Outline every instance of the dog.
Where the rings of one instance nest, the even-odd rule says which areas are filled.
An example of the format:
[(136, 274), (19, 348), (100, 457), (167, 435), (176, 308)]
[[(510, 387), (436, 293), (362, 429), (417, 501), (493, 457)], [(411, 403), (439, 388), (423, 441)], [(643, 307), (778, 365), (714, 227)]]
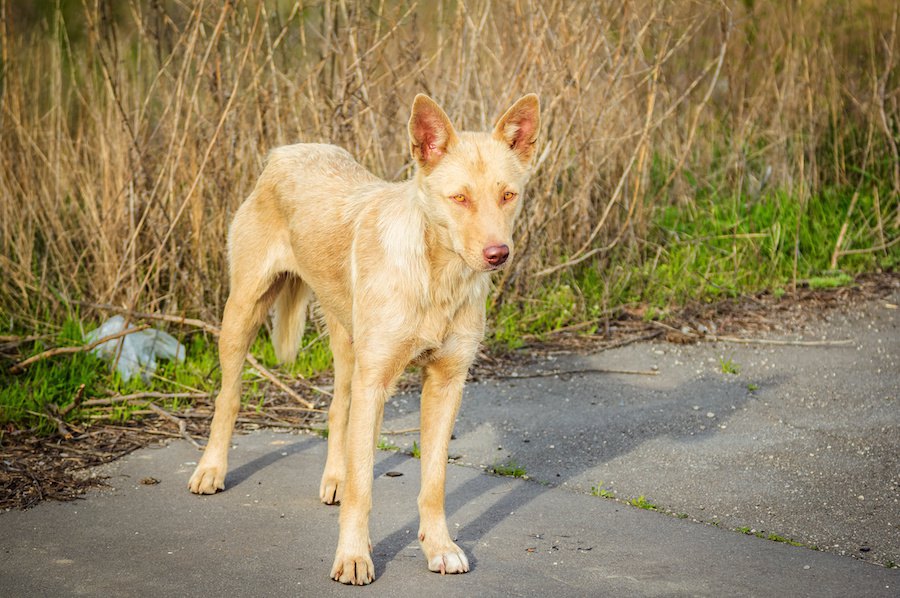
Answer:
[(222, 387), (216, 399), (209, 441), (188, 485), (192, 493), (211, 494), (224, 489), (228, 449), (239, 408), (242, 364), (259, 327), (274, 305), (272, 342), (279, 361), (293, 361), (301, 344), (309, 300), (315, 295), (327, 326), (334, 359), (334, 394), (328, 415), (327, 455), (319, 496), (326, 505), (340, 503), (338, 545), (330, 577), (345, 584), (366, 585), (375, 579), (368, 525), (372, 494), (374, 455), (385, 403), (408, 364), (422, 366), (420, 526), (418, 536), (430, 571), (462, 574), (470, 569), (466, 555), (452, 540), (445, 521), (444, 500), (448, 447), (469, 367), (484, 336), (486, 299), (492, 274), (506, 265), (513, 251), (512, 227), (519, 212), (540, 126), (539, 99), (533, 93), (520, 98), (502, 115), (492, 132), (457, 132), (443, 110), (429, 96), (416, 95), (408, 124), (409, 148), (416, 169), (413, 178), (401, 183), (384, 182), (357, 163), (346, 150), (327, 144), (296, 144), (273, 149), (252, 193), (236, 212), (229, 233), (230, 294), (226, 302), (219, 341)]

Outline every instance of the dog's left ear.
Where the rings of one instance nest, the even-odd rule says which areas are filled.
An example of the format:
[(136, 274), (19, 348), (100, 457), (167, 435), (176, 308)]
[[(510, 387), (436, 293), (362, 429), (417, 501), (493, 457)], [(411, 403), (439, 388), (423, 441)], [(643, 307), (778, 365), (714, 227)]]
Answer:
[(458, 138), (455, 131), (446, 114), (437, 103), (424, 94), (419, 94), (415, 97), (408, 127), (409, 133), (411, 154), (421, 168), (427, 172), (432, 169), (457, 142)]
[(522, 162), (526, 164), (532, 159), (540, 126), (540, 108), (538, 96), (534, 94), (528, 94), (517, 101), (500, 119), (493, 132), (493, 137), (504, 143), (514, 151)]

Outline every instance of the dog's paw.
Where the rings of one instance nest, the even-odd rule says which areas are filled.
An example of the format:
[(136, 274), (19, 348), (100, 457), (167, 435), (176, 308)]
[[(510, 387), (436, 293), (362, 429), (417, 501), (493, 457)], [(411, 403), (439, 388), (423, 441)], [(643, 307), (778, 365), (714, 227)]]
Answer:
[(191, 477), (188, 485), (191, 492), (197, 494), (213, 494), (220, 490), (224, 490), (224, 483), (227, 466), (220, 464), (205, 464), (201, 460)]
[(340, 503), (343, 480), (334, 475), (330, 475), (326, 472), (323, 476), (321, 482), (319, 495), (322, 502), (329, 505), (334, 505)]
[(370, 583), (374, 580), (374, 565), (369, 554), (353, 555), (345, 555), (338, 551), (330, 574), (331, 578), (344, 584), (353, 585), (366, 585)]
[(469, 571), (469, 564), (465, 553), (455, 544), (451, 542), (447, 545), (435, 550), (429, 550), (423, 546), (428, 563), (428, 570), (443, 574), (452, 574), (465, 573)]

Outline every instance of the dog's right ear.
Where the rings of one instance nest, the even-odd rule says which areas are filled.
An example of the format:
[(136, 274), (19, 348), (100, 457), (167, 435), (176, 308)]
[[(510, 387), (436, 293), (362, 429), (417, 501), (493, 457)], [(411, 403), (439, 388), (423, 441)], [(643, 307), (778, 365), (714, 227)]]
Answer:
[(434, 168), (443, 157), (458, 141), (456, 133), (445, 112), (430, 98), (423, 94), (418, 94), (414, 99), (411, 116), (408, 127), (409, 133), (411, 154), (421, 168), (427, 172)]

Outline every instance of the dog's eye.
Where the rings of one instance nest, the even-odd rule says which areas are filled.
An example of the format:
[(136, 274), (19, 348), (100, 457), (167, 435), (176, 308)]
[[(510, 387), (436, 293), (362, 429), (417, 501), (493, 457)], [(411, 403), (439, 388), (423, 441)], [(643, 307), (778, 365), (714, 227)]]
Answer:
[(503, 195), (503, 201), (506, 202), (512, 201), (516, 196), (516, 193), (515, 193), (511, 191), (506, 191)]
[(464, 204), (468, 201), (467, 200), (466, 196), (462, 194), (456, 194), (451, 197), (453, 201), (459, 204)]

